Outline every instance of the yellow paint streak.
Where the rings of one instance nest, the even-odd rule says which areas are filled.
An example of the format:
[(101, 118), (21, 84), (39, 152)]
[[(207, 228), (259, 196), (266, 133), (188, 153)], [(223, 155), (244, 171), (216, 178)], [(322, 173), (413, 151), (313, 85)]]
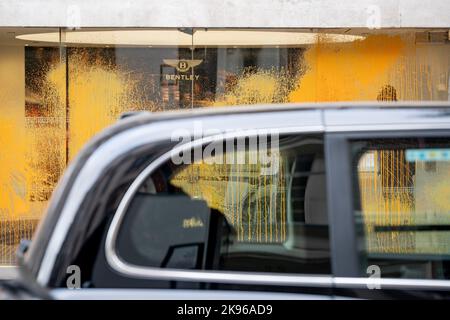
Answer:
[(27, 140), (23, 125), (13, 117), (0, 113), (0, 144), (1, 148), (0, 157), (0, 213), (12, 218), (28, 213), (30, 207), (28, 200), (28, 187), (31, 181), (30, 170), (27, 160)]
[[(93, 59), (89, 54), (89, 50), (81, 49), (70, 53), (69, 64), (69, 101), (68, 105), (69, 109), (69, 159), (73, 158), (86, 142), (101, 130), (116, 122), (121, 114), (127, 111), (138, 110), (154, 110), (154, 103), (143, 100), (144, 92), (140, 92), (137, 87), (137, 75), (120, 69), (108, 63), (99, 55)], [(50, 73), (49, 78), (53, 83), (61, 97), (65, 92), (65, 65), (61, 64)]]
[(272, 69), (268, 70), (264, 69), (259, 69), (255, 71), (251, 70), (245, 70), (233, 81), (227, 87), (226, 93), (218, 97), (212, 104), (212, 106), (224, 106), (253, 104), (270, 103), (279, 103), (288, 102), (288, 97), (290, 90), (295, 83), (295, 80), (290, 77), (285, 70), (281, 69), (281, 70)]

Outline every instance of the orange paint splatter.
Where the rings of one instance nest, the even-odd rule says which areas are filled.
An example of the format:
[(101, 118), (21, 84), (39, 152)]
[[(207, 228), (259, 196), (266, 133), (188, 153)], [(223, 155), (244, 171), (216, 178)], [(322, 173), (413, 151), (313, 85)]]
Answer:
[(399, 36), (376, 35), (350, 43), (334, 43), (322, 42), (319, 36), (318, 43), (307, 50), (304, 61), (307, 69), (305, 75), (299, 79), (298, 87), (289, 94), (290, 102), (315, 102), (376, 100), (379, 89), (388, 81), (388, 71), (397, 61), (405, 48), (405, 44)]

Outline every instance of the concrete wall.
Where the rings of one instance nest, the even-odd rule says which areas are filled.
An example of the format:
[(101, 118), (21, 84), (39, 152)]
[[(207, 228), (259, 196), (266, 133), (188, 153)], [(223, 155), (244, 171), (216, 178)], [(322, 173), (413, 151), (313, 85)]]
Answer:
[(450, 28), (450, 1), (446, 0), (279, 0), (168, 0), (160, 1), (148, 0), (0, 0), (0, 26), (24, 26), (37, 27), (41, 26), (70, 27), (235, 27), (304, 27), (311, 28), (380, 27), (384, 28), (417, 27)]

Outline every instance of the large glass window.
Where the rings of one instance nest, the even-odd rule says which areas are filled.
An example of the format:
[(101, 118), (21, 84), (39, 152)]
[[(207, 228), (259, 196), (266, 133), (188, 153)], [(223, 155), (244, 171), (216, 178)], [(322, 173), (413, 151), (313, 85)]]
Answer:
[(91, 137), (116, 121), (124, 111), (145, 110), (156, 112), (177, 109), (271, 103), (347, 101), (449, 101), (449, 85), (450, 46), (448, 40), (448, 30), (383, 30), (383, 32), (360, 29), (336, 29), (313, 32), (309, 29), (205, 29), (199, 28), (137, 29), (85, 28), (74, 30), (59, 28), (0, 28), (0, 207), (0, 264), (13, 264), (14, 251), (19, 240), (32, 234), (57, 181), (68, 163)]
[(230, 144), (235, 145), (234, 150), (201, 159), (186, 165), (174, 165), (172, 160), (157, 170), (147, 179), (133, 199), (126, 213), (117, 241), (117, 254), (127, 262), (135, 265), (168, 268), (201, 269), (271, 272), (326, 274), (331, 272), (325, 185), (325, 170), (322, 137), (312, 135), (301, 137), (285, 137), (280, 140), (280, 148), (262, 151), (249, 146), (250, 142), (243, 143), (226, 141), (228, 151)]
[(65, 167), (64, 142), (66, 137), (64, 128), (65, 118), (63, 111), (65, 107), (65, 95), (57, 96), (52, 93), (56, 90), (55, 83), (64, 82), (65, 76), (64, 72), (54, 76), (51, 72), (54, 65), (61, 63), (60, 44), (46, 41), (33, 43), (19, 40), (16, 37), (25, 32), (58, 32), (60, 29), (40, 28), (0, 28), (0, 265), (15, 265), (15, 254), (17, 246), (22, 238), (30, 239), (40, 218), (55, 184)]
[(355, 193), (357, 197), (355, 216), (359, 236), (358, 241), (360, 245), (362, 264), (361, 274), (366, 275), (366, 268), (370, 265), (380, 266), (381, 277), (419, 278), (428, 279), (450, 279), (450, 138), (412, 138), (410, 139), (387, 139), (356, 141), (352, 143), (354, 151)]

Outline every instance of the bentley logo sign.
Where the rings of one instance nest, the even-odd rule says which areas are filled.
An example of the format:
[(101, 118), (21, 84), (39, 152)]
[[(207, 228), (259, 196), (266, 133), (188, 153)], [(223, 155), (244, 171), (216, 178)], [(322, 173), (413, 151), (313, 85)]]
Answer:
[(191, 68), (199, 65), (204, 60), (187, 60), (167, 59), (163, 59), (164, 63), (173, 67), (179, 72), (186, 72)]

